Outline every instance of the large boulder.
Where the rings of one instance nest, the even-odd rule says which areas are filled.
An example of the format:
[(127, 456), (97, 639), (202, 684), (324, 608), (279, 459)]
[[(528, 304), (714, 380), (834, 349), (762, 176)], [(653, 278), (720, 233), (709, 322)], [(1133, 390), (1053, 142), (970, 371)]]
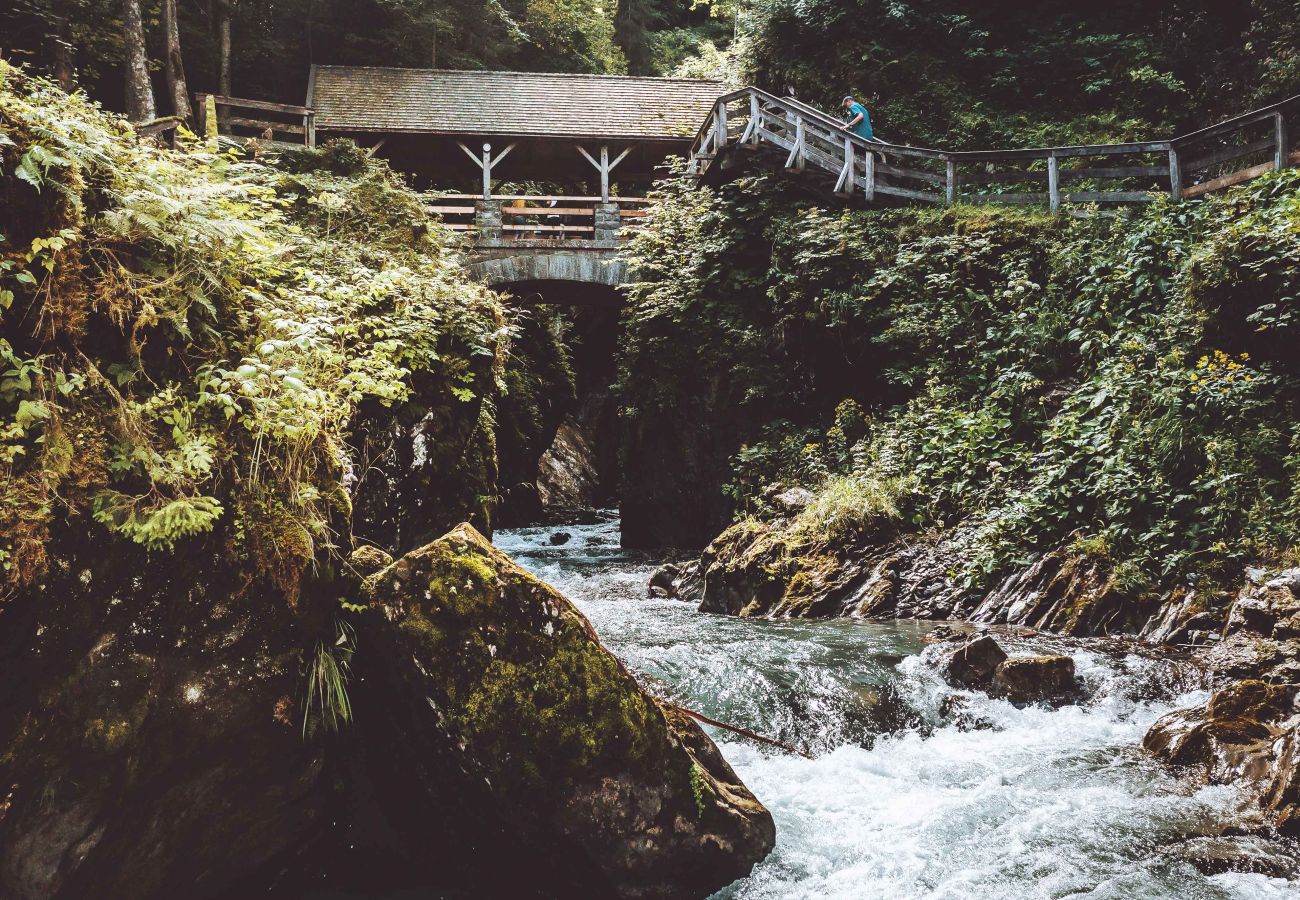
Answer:
[(398, 747), (381, 740), (374, 752), (400, 759), (401, 782), (435, 815), (440, 804), (471, 796), (478, 832), (502, 847), (528, 846), (536, 867), (517, 869), (521, 888), (543, 882), (582, 887), (582, 895), (645, 898), (703, 897), (747, 873), (774, 845), (772, 817), (741, 783), (697, 724), (660, 706), (598, 641), (589, 623), (564, 597), (511, 562), (469, 526), (462, 526), (437, 541), (411, 553), (367, 581), (364, 594), (372, 612), (359, 637), (358, 671), (375, 706), (369, 715), (389, 720), (378, 730), (404, 736)]
[[(271, 578), (232, 563), (226, 532), (197, 539), (171, 557), (116, 539), (87, 543), (78, 531), (55, 534), (58, 564), (33, 588), (0, 605), (0, 773), (0, 896), (10, 900), (236, 898), (268, 892), (295, 897), (323, 886), (358, 895), (383, 889), (482, 897), (701, 898), (749, 871), (774, 843), (774, 824), (696, 725), (659, 706), (601, 645), (569, 601), (522, 571), (466, 526), (393, 562), (375, 548), (360, 548), (338, 572), (322, 561), (300, 591), (288, 596)], [(350, 699), (350, 716), (320, 700), (340, 686)]]

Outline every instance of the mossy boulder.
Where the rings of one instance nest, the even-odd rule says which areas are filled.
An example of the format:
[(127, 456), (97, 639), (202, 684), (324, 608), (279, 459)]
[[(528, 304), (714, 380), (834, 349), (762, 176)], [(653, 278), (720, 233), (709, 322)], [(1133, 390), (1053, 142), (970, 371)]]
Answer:
[(384, 691), (383, 717), (406, 720), (407, 747), (394, 748), (410, 790), (459, 804), (462, 789), (448, 787), (448, 771), (460, 773), (463, 790), (473, 792), (476, 827), (508, 845), (528, 848), (532, 863), (518, 871), (528, 884), (581, 885), (585, 896), (702, 897), (745, 874), (773, 847), (774, 823), (694, 722), (659, 705), (599, 642), (589, 623), (567, 599), (511, 562), (466, 524), (367, 579), (363, 593), (372, 610), (360, 634), (359, 672), (371, 691)]

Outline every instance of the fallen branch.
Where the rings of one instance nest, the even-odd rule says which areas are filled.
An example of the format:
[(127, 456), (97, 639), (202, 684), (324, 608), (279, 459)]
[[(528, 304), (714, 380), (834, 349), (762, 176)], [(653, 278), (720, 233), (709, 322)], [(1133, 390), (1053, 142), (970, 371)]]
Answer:
[(775, 747), (789, 753), (798, 755), (808, 759), (814, 759), (811, 755), (792, 746), (768, 737), (763, 736), (743, 728), (725, 723), (706, 716), (698, 712), (666, 700), (660, 700), (662, 704), (670, 707), (696, 720), (734, 733), (755, 741)]

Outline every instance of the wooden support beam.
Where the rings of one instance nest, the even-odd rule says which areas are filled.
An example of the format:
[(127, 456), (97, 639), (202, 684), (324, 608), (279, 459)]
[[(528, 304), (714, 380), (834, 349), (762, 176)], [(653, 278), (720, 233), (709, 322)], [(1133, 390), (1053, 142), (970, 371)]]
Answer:
[(595, 158), (581, 145), (576, 145), (579, 152), (591, 164), (595, 167), (600, 177), (601, 189), (600, 194), (602, 203), (610, 203), (609, 187), (610, 175), (615, 167), (625, 159), (631, 151), (632, 147), (627, 148), (613, 160), (609, 159), (608, 145), (601, 145), (599, 161)]
[(1056, 154), (1052, 153), (1048, 158), (1049, 209), (1053, 212), (1059, 211), (1061, 201), (1059, 163)]
[(844, 140), (844, 164), (840, 172), (833, 193), (843, 193), (846, 189), (851, 192), (853, 185), (853, 181), (855, 165), (855, 151), (852, 139), (846, 136)]
[(956, 189), (957, 185), (956, 174), (956, 161), (950, 158), (946, 162), (945, 199), (947, 204), (954, 204), (956, 197)]
[(1169, 163), (1170, 191), (1173, 200), (1180, 200), (1183, 192), (1182, 177), (1178, 150), (1171, 146), (1168, 152)]
[(1274, 165), (1275, 170), (1279, 171), (1286, 167), (1287, 159), (1287, 131), (1285, 119), (1281, 110), (1273, 113), (1276, 148), (1275, 152)]
[(795, 138), (785, 165), (786, 168), (792, 168), (798, 171), (803, 171), (805, 154), (805, 134), (803, 116), (796, 112), (794, 122), (796, 130)]
[(457, 146), (481, 169), (482, 177), (482, 190), (481, 199), (486, 201), (491, 199), (491, 177), (493, 167), (502, 161), (514, 148), (517, 144), (513, 143), (508, 145), (494, 157), (490, 143), (483, 143), (481, 159), (478, 154), (468, 148), (464, 143), (457, 141)]
[(876, 184), (875, 157), (874, 152), (868, 151), (865, 156), (864, 194), (866, 202), (870, 203), (875, 201)]

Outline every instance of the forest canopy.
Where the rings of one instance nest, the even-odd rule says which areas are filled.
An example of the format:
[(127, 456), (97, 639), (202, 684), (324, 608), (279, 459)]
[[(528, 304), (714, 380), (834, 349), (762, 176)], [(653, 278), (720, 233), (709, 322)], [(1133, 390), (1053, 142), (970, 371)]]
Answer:
[(1300, 15), (1295, 0), (1138, 2), (959, 3), (954, 0), (267, 0), (17, 0), (0, 13), (0, 52), (139, 120), (174, 113), (186, 119), (185, 90), (301, 103), (312, 63), (718, 77), (772, 88), (832, 109), (846, 92), (861, 95), (885, 139), (957, 148), (1120, 140), (1194, 126), (1300, 92)]

